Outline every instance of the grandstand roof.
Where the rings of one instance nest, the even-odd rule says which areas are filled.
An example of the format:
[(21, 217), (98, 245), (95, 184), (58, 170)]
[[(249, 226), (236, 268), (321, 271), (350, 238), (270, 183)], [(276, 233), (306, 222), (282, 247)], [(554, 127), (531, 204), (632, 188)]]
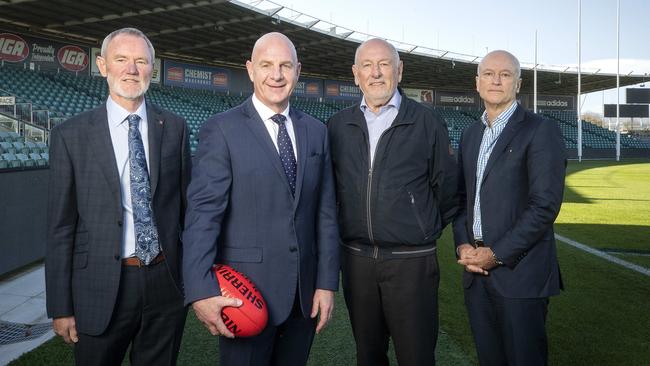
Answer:
[[(327, 23), (312, 17), (285, 16), (287, 9), (281, 6), (262, 10), (239, 2), (228, 2), (224, 0), (187, 0), (182, 2), (171, 0), (119, 0), (107, 2), (100, 0), (75, 1), (55, 0), (0, 0), (0, 27), (9, 30), (44, 37), (77, 42), (97, 47), (105, 35), (116, 29), (126, 26), (134, 26), (145, 32), (151, 39), (160, 57), (198, 63), (242, 67), (249, 56), (255, 40), (264, 33), (278, 31), (290, 37), (296, 46), (302, 66), (303, 75), (337, 79), (351, 79), (351, 64), (358, 41), (352, 37), (356, 32), (333, 26), (324, 30), (321, 25)], [(408, 49), (397, 45), (405, 65), (402, 85), (406, 87), (454, 90), (474, 90), (475, 65), (481, 58), (414, 46)], [(577, 73), (569, 68), (543, 72), (538, 70), (538, 94), (573, 95), (577, 94)], [(582, 72), (582, 92), (587, 93), (616, 87), (616, 75)], [(521, 93), (533, 93), (533, 70), (524, 68), (522, 72), (523, 82)], [(620, 86), (636, 84), (645, 81), (643, 76), (620, 76)]]

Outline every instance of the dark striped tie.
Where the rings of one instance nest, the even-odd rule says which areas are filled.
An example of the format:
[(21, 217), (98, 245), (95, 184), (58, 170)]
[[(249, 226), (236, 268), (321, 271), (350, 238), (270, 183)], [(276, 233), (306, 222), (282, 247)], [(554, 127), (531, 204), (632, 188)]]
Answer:
[(279, 125), (279, 130), (277, 140), (279, 154), (292, 194), (295, 194), (296, 182), (296, 170), (297, 166), (292, 143), (286, 127), (286, 117), (281, 114), (277, 114), (271, 117), (271, 120)]

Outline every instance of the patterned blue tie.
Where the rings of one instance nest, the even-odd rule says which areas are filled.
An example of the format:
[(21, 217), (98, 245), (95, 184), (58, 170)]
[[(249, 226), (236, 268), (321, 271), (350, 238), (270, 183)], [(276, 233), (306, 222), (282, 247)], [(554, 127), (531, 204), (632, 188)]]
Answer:
[(276, 114), (271, 117), (271, 120), (279, 125), (279, 130), (277, 140), (279, 154), (284, 170), (286, 176), (293, 196), (295, 194), (296, 182), (296, 168), (297, 166), (292, 143), (287, 130), (285, 122), (286, 122), (286, 117), (281, 114)]
[(147, 265), (159, 254), (160, 250), (157, 231), (152, 212), (151, 201), (151, 190), (144, 147), (138, 127), (141, 118), (137, 114), (132, 114), (127, 117), (129, 124), (128, 140), (129, 148), (130, 180), (130, 186), (135, 235), (136, 239), (135, 253), (138, 258)]

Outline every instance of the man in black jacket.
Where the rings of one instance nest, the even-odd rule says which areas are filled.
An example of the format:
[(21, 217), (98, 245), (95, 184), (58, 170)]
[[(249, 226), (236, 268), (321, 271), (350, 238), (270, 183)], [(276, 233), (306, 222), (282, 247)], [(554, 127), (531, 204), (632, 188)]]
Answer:
[(337, 188), (339, 209), (338, 214), (343, 253), (342, 258), (343, 287), (357, 348), (357, 365), (388, 365), (387, 354), (389, 335), (393, 340), (399, 365), (435, 365), (434, 355), (438, 329), (437, 295), (439, 274), (436, 252), (436, 240), (454, 215), (455, 169), (445, 124), (432, 110), (404, 96), (397, 86), (401, 80), (403, 65), (395, 48), (383, 39), (371, 39), (358, 46), (352, 70), (357, 84), (364, 94), (361, 102), (334, 115), (328, 124)]

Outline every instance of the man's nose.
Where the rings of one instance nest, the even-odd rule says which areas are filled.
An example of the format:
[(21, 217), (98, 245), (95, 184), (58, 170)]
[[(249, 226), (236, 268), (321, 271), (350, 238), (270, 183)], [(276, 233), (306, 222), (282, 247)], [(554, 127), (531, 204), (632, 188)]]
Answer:
[(381, 69), (379, 65), (373, 65), (371, 69), (371, 76), (375, 78), (378, 78), (382, 76), (382, 74)]
[(282, 67), (283, 66), (280, 65), (272, 67), (271, 74), (271, 78), (274, 80), (280, 80), (283, 78)]
[(137, 66), (135, 62), (130, 62), (125, 66), (127, 67), (126, 71), (130, 74), (137, 74), (138, 72)]

